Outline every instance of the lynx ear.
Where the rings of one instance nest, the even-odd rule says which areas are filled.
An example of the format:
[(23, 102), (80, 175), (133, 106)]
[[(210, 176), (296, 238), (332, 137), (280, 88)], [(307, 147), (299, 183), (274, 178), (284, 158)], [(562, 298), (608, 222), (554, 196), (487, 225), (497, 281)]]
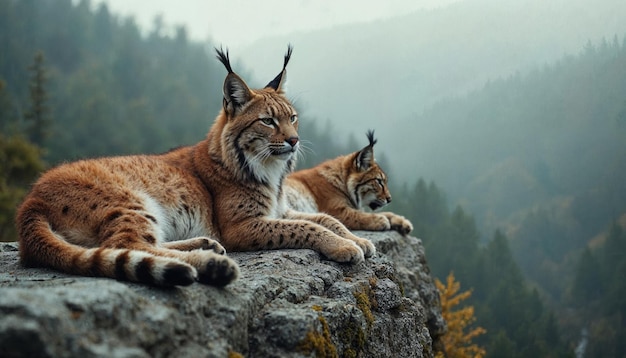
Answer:
[(284, 57), (284, 63), (282, 71), (270, 82), (268, 84), (265, 88), (271, 88), (278, 92), (283, 90), (281, 88), (286, 78), (286, 67), (290, 59), (292, 52), (293, 47), (289, 43), (287, 52)]
[(374, 137), (374, 130), (368, 130), (366, 135), (370, 143), (360, 151), (358, 153), (355, 159), (355, 165), (358, 171), (363, 171), (369, 169), (375, 161), (374, 157), (373, 146), (378, 142)]
[(223, 87), (223, 107), (226, 112), (232, 115), (236, 114), (252, 97), (252, 94), (249, 88), (246, 84), (244, 80), (239, 77), (232, 69), (230, 63), (228, 51), (216, 48), (217, 56), (218, 60), (226, 67), (228, 74), (225, 79)]

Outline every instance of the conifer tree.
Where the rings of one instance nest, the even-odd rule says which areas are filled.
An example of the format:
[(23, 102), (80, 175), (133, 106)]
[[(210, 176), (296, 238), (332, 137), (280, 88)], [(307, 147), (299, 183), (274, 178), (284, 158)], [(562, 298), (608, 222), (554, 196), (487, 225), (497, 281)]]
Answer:
[(7, 128), (13, 123), (10, 123), (14, 121), (13, 114), (14, 116), (13, 106), (10, 100), (8, 91), (6, 89), (6, 82), (0, 79), (0, 131), (6, 134)]
[(470, 290), (460, 293), (460, 283), (455, 281), (454, 274), (451, 272), (448, 276), (445, 285), (436, 278), (435, 282), (441, 297), (442, 315), (446, 321), (448, 330), (443, 338), (445, 357), (450, 358), (484, 357), (486, 353), (484, 349), (471, 341), (476, 337), (486, 333), (485, 329), (481, 327), (469, 328), (476, 320), (473, 306), (466, 306), (462, 308), (454, 308), (472, 295)]
[(44, 148), (44, 143), (49, 135), (50, 118), (48, 117), (49, 113), (49, 109), (46, 105), (48, 99), (48, 95), (45, 87), (48, 79), (45, 67), (45, 58), (41, 51), (35, 55), (33, 64), (28, 68), (31, 73), (31, 78), (29, 87), (30, 93), (30, 107), (28, 111), (25, 115), (25, 119), (27, 123), (27, 131), (30, 141), (41, 148)]

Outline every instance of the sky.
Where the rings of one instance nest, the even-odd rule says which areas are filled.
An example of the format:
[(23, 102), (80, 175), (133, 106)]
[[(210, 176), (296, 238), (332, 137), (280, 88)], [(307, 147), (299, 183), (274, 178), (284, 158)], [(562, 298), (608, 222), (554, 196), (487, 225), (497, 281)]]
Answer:
[(235, 48), (247, 46), (259, 39), (276, 35), (327, 28), (343, 24), (369, 21), (397, 16), (421, 9), (427, 9), (443, 6), (460, 0), (334, 0), (271, 0), (255, 1), (233, 0), (104, 0), (108, 5), (111, 12), (124, 16), (133, 16), (138, 24), (145, 30), (152, 27), (155, 16), (162, 15), (166, 25), (185, 25), (191, 39), (199, 41), (209, 40), (213, 43)]

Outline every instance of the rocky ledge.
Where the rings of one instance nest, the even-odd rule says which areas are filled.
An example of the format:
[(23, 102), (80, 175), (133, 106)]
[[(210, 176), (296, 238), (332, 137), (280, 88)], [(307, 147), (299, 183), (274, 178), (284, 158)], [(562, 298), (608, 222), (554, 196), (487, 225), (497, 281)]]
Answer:
[(379, 254), (360, 265), (344, 265), (321, 259), (316, 252), (309, 250), (283, 250), (230, 254), (241, 266), (240, 280), (222, 289), (196, 284), (188, 287), (164, 289), (100, 278), (77, 277), (49, 270), (22, 268), (18, 261), (17, 244), (0, 243), (0, 344), (2, 357), (335, 357), (434, 357), (433, 347), (445, 329), (437, 291), (430, 275), (421, 240), (392, 233), (357, 232), (375, 243)]

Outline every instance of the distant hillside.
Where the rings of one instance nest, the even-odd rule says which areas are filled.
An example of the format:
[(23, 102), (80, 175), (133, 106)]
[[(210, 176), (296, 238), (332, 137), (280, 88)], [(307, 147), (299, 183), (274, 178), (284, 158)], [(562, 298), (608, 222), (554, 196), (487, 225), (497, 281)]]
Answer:
[(521, 209), (526, 209), (558, 197), (576, 197), (586, 204), (585, 214), (579, 214), (588, 234), (599, 229), (626, 207), (626, 187), (619, 178), (626, 174), (626, 40), (616, 38), (610, 41), (588, 46), (580, 56), (566, 57), (554, 64), (528, 74), (490, 83), (481, 90), (461, 99), (443, 102), (415, 118), (415, 122), (429, 120), (433, 122), (432, 131), (442, 134), (440, 138), (434, 138), (425, 133), (418, 133), (418, 125), (396, 137), (399, 142), (414, 140), (429, 148), (428, 155), (422, 152), (399, 151), (396, 156), (408, 163), (412, 159), (425, 160), (418, 165), (446, 187), (450, 188), (454, 199), (461, 200), (482, 219), (491, 211), (500, 222)]
[[(316, 118), (330, 119), (336, 129), (358, 134), (369, 127), (378, 129), (382, 148), (395, 140), (395, 135), (406, 127), (407, 117), (416, 122), (414, 115), (441, 99), (459, 95), (482, 86), (486, 81), (553, 62), (567, 53), (577, 53), (589, 39), (597, 43), (602, 37), (612, 38), (616, 34), (621, 37), (626, 31), (626, 2), (622, 0), (557, 0), (553, 1), (535, 0), (504, 1), (500, 0), (465, 0), (439, 9), (419, 11), (388, 20), (344, 26), (316, 32), (291, 34), (258, 42), (250, 47), (232, 54), (241, 59), (261, 79), (276, 70), (287, 43), (295, 44), (294, 56), (289, 71), (289, 93)], [(429, 121), (425, 119), (419, 123), (419, 130), (445, 141), (443, 134), (429, 130)], [(418, 143), (405, 143), (419, 151), (429, 150)], [(427, 167), (420, 175), (429, 176)]]

